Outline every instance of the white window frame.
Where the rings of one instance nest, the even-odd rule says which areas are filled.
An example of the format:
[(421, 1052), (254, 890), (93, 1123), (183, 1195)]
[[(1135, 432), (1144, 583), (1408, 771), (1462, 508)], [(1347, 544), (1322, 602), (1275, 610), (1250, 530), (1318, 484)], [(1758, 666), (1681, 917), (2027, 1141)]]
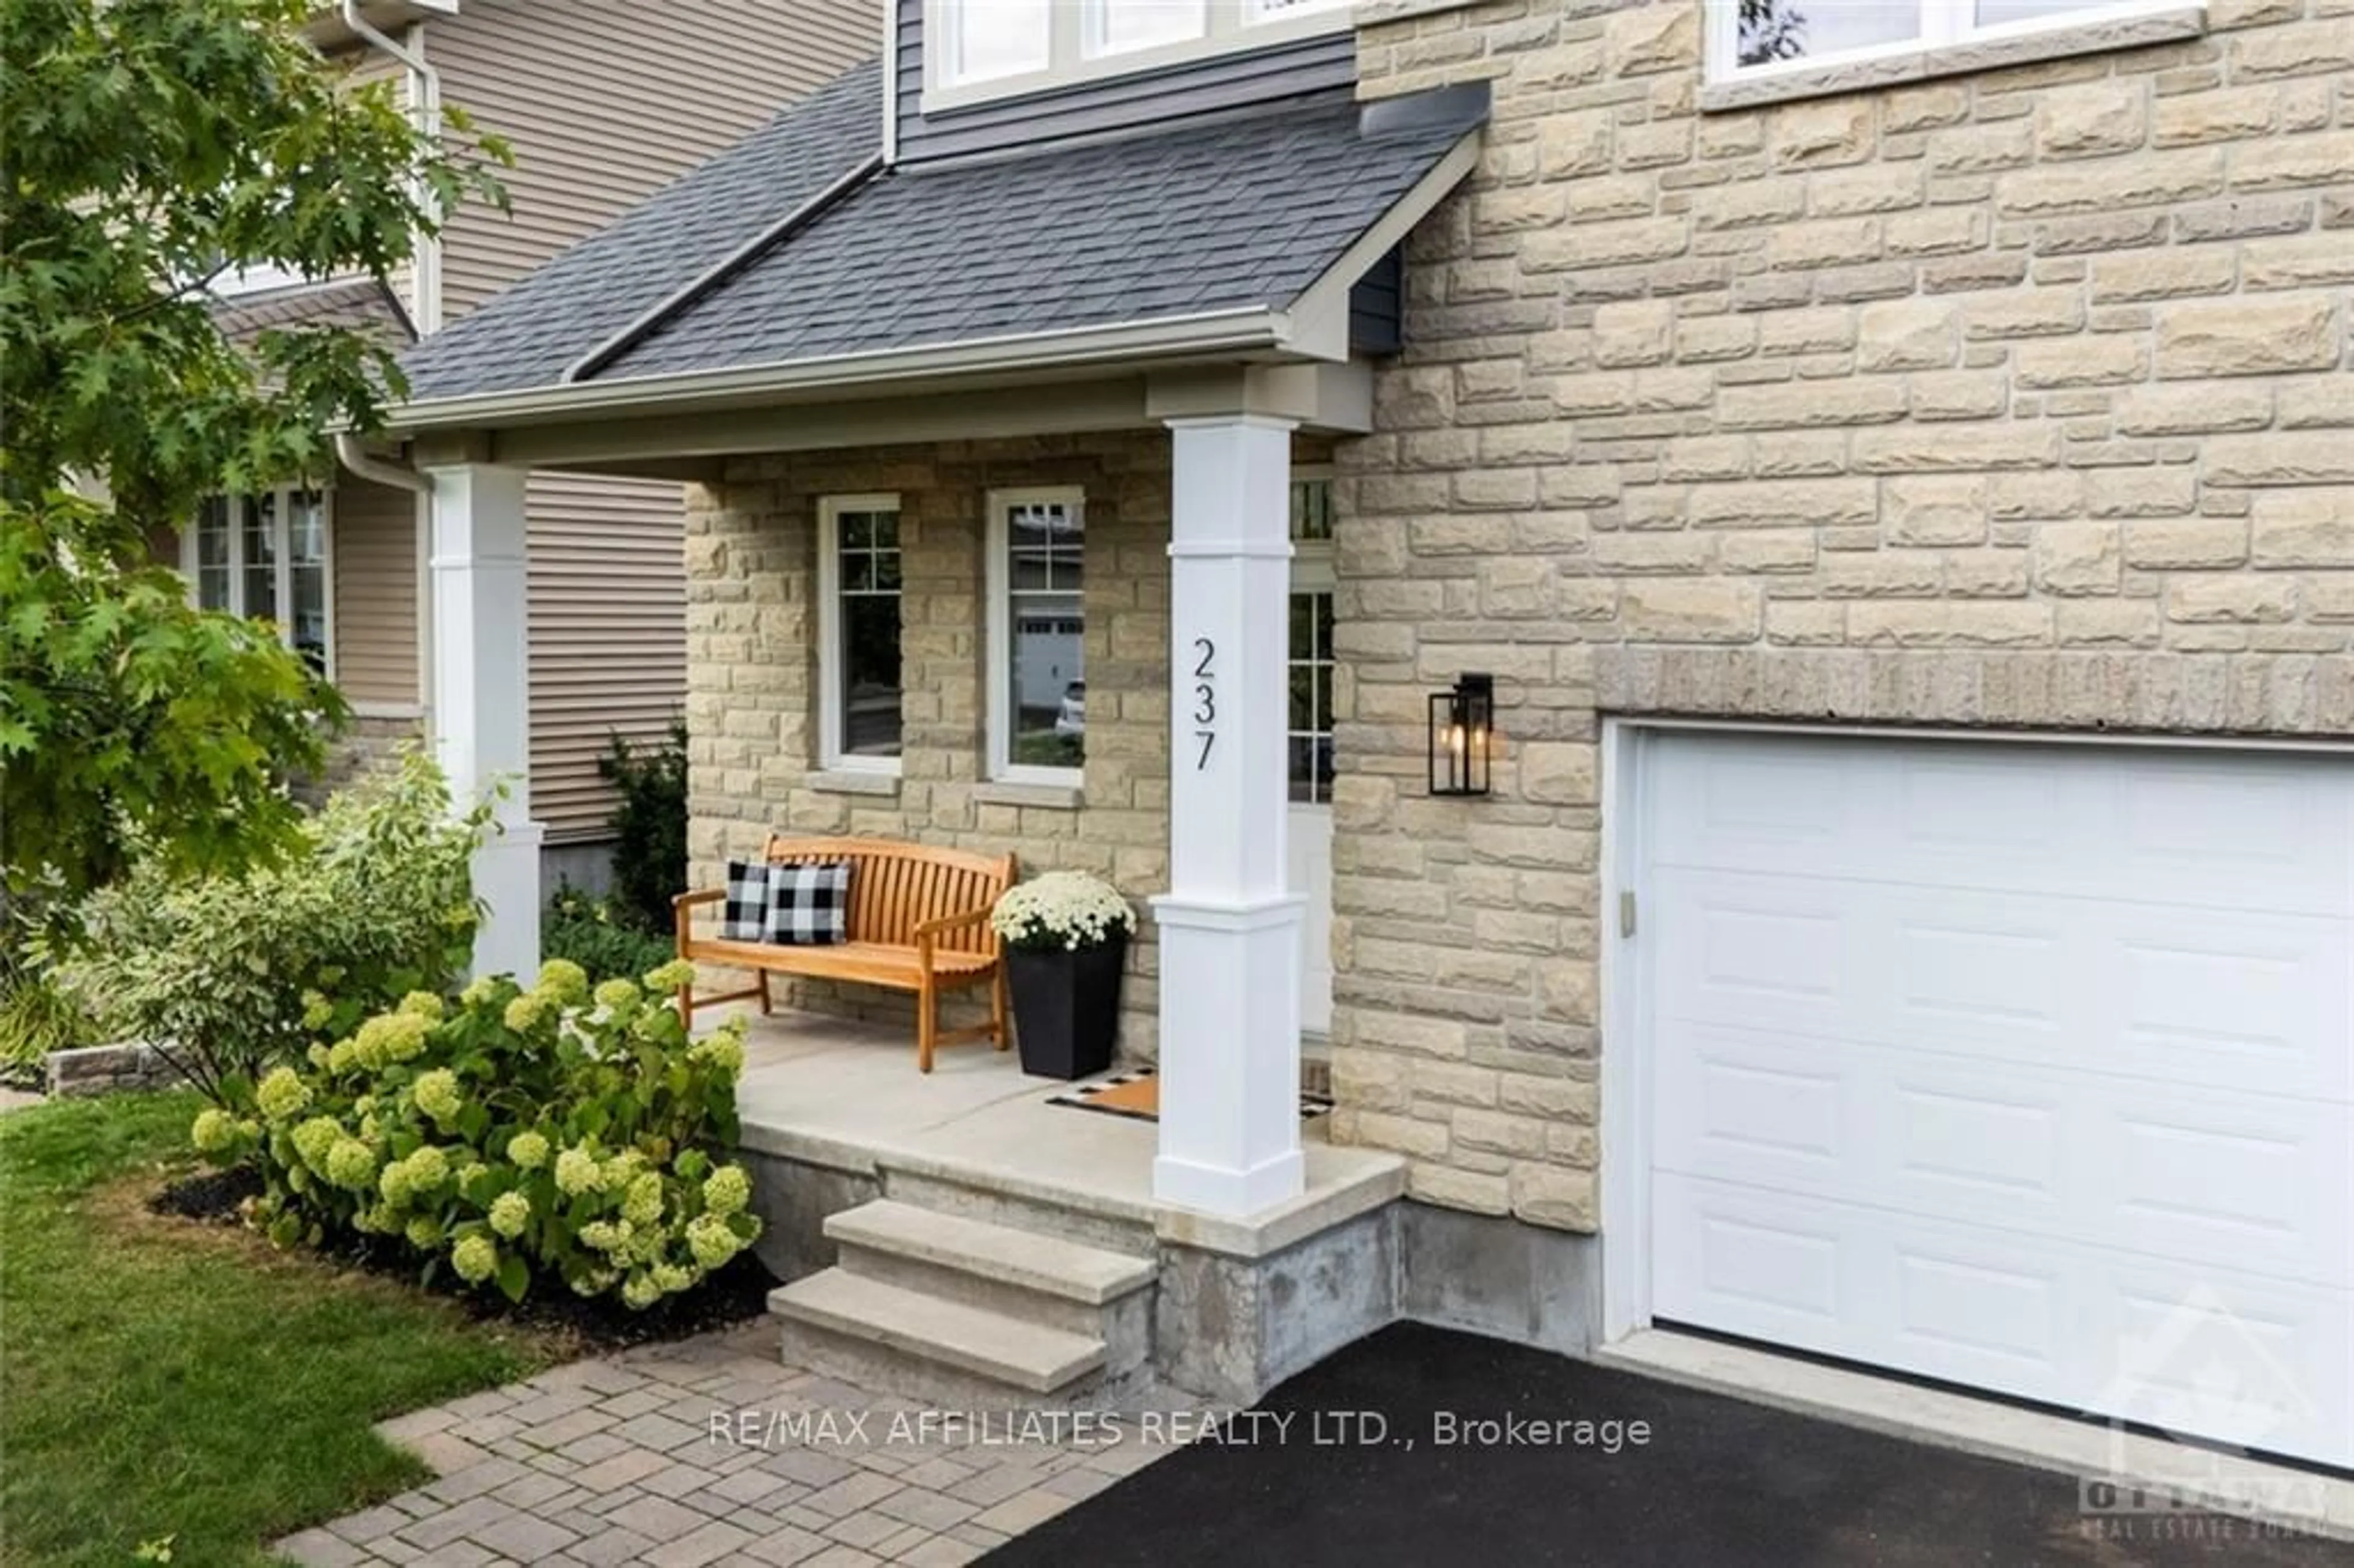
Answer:
[[(1320, 539), (1293, 538), (1288, 594), (1338, 594), (1334, 539), (1328, 537)], [(1286, 794), (1288, 806), (1329, 811), (1331, 803), (1329, 794), (1322, 800), (1304, 801), (1289, 799), (1288, 743), (1317, 733), (1330, 735), (1331, 714), (1324, 715), (1329, 728), (1320, 732), (1300, 732), (1290, 727), (1288, 679), (1294, 662), (1287, 638), (1285, 709), (1286, 743)], [(1315, 483), (1332, 484), (1337, 471), (1331, 464), (1298, 464), (1291, 473), (1294, 487)], [(1328, 648), (1326, 662), (1338, 666)], [(1289, 625), (1287, 602), (1287, 633)]]
[[(1091, 64), (1103, 61), (1122, 61), (1154, 50), (1200, 43), (1211, 37), (1210, 0), (1178, 0), (1189, 4), (1199, 19), (1193, 35), (1152, 45), (1114, 49), (1108, 44), (1108, 21), (1111, 10), (1109, 0), (1082, 0), (1079, 8), (1082, 58)], [(1249, 0), (1255, 5), (1261, 0)]]
[[(885, 758), (846, 753), (843, 746), (844, 720), (843, 681), (846, 673), (842, 646), (843, 621), (841, 607), (840, 520), (844, 513), (902, 512), (900, 496), (896, 493), (871, 493), (822, 497), (818, 519), (818, 611), (820, 706), (820, 763), (822, 769), (898, 777), (902, 770), (902, 757)], [(906, 625), (903, 547), (901, 602), (903, 648)]]
[[(268, 618), (284, 646), (294, 649), (292, 618), (292, 496), (312, 491), (320, 496), (322, 532), (322, 604), (326, 630), (323, 674), (330, 683), (336, 677), (337, 652), (334, 493), (334, 486), (295, 483), (270, 487), (264, 491), (223, 493), (228, 523), (229, 612), (247, 618)], [(273, 603), (265, 609), (245, 605), (245, 535), (241, 503), (249, 495), (268, 495), (273, 499), (272, 552), (278, 566), (273, 575)], [(202, 606), (199, 565), (200, 516), (181, 530), (180, 564), (190, 605)]]
[(925, 0), (923, 113), (927, 113), (1186, 63), (1325, 33), (1345, 31), (1352, 26), (1352, 0), (1299, 0), (1288, 5), (1271, 5), (1268, 0), (1202, 0), (1204, 27), (1197, 37), (1150, 47), (1107, 53), (1102, 48), (1104, 6), (1112, 0), (1054, 0), (1049, 8), (1048, 64), (1044, 69), (992, 78), (960, 80), (951, 72), (967, 9), (986, 7), (990, 0)]
[(1083, 487), (1063, 486), (991, 490), (986, 494), (987, 519), (984, 590), (986, 597), (986, 652), (988, 777), (996, 782), (1075, 787), (1084, 782), (1084, 768), (1015, 763), (1012, 756), (1012, 738), (1015, 717), (1011, 694), (1013, 639), (1008, 511), (1021, 505), (1064, 505), (1072, 509), (1082, 522), (1081, 649), (1087, 639), (1085, 542), (1086, 504)]
[(1832, 66), (1918, 55), (1966, 45), (2021, 38), (2136, 17), (2201, 8), (2204, 0), (2113, 0), (2049, 16), (1988, 26), (1975, 24), (1977, 0), (1914, 0), (1921, 14), (1921, 28), (1916, 37), (1877, 45), (1747, 66), (1738, 64), (1738, 0), (1707, 0), (1706, 78), (1712, 84), (1766, 81)]

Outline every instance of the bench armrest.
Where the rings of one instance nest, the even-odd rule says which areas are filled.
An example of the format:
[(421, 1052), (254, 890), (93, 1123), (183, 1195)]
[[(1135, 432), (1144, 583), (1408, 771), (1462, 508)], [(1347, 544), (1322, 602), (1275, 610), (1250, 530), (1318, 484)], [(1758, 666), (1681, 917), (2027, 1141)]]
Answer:
[(993, 906), (986, 906), (958, 914), (919, 922), (913, 928), (921, 967), (928, 975), (931, 969), (937, 940), (943, 934), (986, 922), (992, 912)]
[(673, 900), (674, 930), (680, 956), (684, 956), (685, 948), (691, 938), (692, 912), (696, 906), (722, 901), (726, 896), (725, 889), (706, 889), (686, 892), (674, 895)]
[(914, 934), (920, 939), (986, 921), (992, 912), (993, 906), (984, 906), (959, 914), (919, 922), (914, 928)]

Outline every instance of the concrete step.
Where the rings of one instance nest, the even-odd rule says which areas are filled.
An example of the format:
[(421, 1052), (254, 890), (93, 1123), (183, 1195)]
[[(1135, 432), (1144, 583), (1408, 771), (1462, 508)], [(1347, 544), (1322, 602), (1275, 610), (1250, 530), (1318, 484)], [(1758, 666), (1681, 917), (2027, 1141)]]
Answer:
[[(781, 1287), (769, 1294), (769, 1308), (787, 1321), (786, 1354), (793, 1357), (792, 1324), (821, 1331), (817, 1348), (826, 1349), (828, 1336), (969, 1375), (990, 1384), (1033, 1394), (1055, 1393), (1103, 1371), (1107, 1361), (1103, 1340), (871, 1278), (835, 1267)], [(920, 1387), (902, 1387), (892, 1392), (920, 1393)]]
[(823, 1221), (823, 1233), (844, 1248), (898, 1258), (1081, 1306), (1101, 1307), (1153, 1283), (1156, 1266), (1142, 1257), (883, 1198), (829, 1216)]
[(882, 1173), (882, 1196), (921, 1209), (1055, 1237), (1150, 1260), (1157, 1255), (1158, 1239), (1150, 1215), (1119, 1215), (1056, 1195), (1028, 1192), (976, 1179), (886, 1167)]

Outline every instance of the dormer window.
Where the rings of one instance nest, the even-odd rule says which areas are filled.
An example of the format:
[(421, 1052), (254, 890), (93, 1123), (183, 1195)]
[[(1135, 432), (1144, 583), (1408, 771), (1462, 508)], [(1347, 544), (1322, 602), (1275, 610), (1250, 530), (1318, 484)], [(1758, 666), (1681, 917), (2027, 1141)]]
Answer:
[(942, 44), (939, 79), (945, 85), (981, 83), (1045, 71), (1052, 64), (1053, 0), (966, 0), (962, 3), (935, 5), (945, 25), (938, 30)]
[(1044, 90), (1098, 78), (1185, 65), (1220, 54), (1243, 52), (1306, 35), (1347, 28), (1350, 0), (925, 0), (926, 113), (980, 101)]
[(1207, 0), (1097, 0), (1083, 8), (1083, 50), (1091, 58), (1183, 43), (1205, 37)]

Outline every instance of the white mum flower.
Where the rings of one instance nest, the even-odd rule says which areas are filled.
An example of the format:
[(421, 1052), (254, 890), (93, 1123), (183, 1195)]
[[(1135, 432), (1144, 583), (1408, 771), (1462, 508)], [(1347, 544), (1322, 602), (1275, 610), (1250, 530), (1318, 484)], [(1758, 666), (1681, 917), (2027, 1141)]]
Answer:
[(1000, 897), (991, 914), (991, 926), (1002, 940), (1015, 948), (1075, 950), (1104, 945), (1115, 937), (1133, 934), (1136, 921), (1133, 908), (1118, 890), (1103, 879), (1085, 871), (1050, 872), (1011, 888)]

